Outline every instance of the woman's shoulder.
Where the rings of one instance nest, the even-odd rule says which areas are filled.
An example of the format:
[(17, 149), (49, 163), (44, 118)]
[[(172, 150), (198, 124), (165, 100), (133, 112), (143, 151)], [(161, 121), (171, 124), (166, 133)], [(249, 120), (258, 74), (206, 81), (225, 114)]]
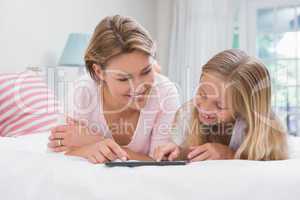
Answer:
[(175, 83), (173, 82), (167, 77), (161, 74), (157, 73), (155, 74), (154, 83), (154, 87), (159, 91), (161, 92), (159, 93), (174, 92), (178, 93), (177, 88)]
[(176, 85), (165, 76), (160, 74), (156, 73), (154, 79), (153, 87), (152, 88), (150, 97), (147, 106), (149, 108), (153, 108), (154, 106), (158, 110), (164, 111), (166, 113), (171, 113), (175, 114), (180, 105), (180, 96), (178, 91)]

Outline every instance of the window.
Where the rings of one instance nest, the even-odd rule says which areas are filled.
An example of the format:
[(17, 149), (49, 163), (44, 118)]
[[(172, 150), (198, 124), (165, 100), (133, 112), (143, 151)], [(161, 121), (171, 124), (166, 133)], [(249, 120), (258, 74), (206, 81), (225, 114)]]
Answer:
[(272, 102), (275, 110), (280, 113), (287, 113), (282, 115), (290, 134), (296, 134), (298, 128), (300, 113), (300, 95), (299, 97), (300, 76), (300, 5), (298, 6), (293, 6), (258, 9), (256, 13), (256, 53), (258, 57), (262, 59), (269, 69), (271, 76), (273, 91)]
[(295, 135), (300, 135), (300, 0), (270, 0), (266, 1), (256, 0), (249, 1), (245, 0), (240, 0), (241, 4), (240, 3), (235, 21), (233, 36), (233, 48), (241, 48), (245, 50), (251, 55), (255, 55), (261, 59), (266, 65), (270, 72), (272, 84), (272, 101), (273, 109), (285, 124), (290, 134)]

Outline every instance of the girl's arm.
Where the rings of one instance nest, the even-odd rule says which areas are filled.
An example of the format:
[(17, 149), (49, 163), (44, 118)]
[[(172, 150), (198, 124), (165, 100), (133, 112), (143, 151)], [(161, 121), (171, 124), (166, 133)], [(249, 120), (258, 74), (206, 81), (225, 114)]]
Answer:
[(226, 145), (221, 144), (217, 143), (204, 143), (206, 144), (201, 144), (203, 145), (189, 147), (190, 152), (187, 155), (187, 159), (191, 161), (192, 162), (196, 161), (213, 160), (221, 160), (234, 159), (235, 152)]

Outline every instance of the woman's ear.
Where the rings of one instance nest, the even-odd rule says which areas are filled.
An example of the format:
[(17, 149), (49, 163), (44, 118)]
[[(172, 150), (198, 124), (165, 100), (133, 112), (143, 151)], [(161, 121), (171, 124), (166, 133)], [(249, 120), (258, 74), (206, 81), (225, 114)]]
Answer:
[(94, 71), (95, 74), (100, 81), (104, 81), (104, 71), (100, 68), (102, 67), (97, 64), (93, 64), (92, 67)]

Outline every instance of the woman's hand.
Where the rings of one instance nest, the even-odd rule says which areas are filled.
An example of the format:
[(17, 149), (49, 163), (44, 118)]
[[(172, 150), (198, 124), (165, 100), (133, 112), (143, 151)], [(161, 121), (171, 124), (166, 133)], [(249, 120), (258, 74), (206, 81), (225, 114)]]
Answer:
[(85, 158), (89, 160), (90, 162), (95, 164), (100, 163), (104, 163), (110, 161), (117, 160), (115, 159), (120, 159), (123, 161), (125, 161), (129, 159), (129, 157), (126, 151), (121, 148), (114, 140), (110, 139), (103, 139), (103, 140), (94, 144), (87, 145), (67, 152), (66, 151), (65, 155), (76, 156)]
[(60, 125), (56, 127), (51, 130), (51, 134), (49, 138), (49, 141), (48, 146), (52, 151), (56, 152), (60, 152), (65, 151), (72, 148), (77, 148), (88, 144), (95, 143), (102, 140), (103, 138), (99, 133), (91, 134), (86, 126), (70, 118), (67, 118), (67, 124), (65, 125)]
[(173, 143), (167, 143), (169, 144), (162, 145), (157, 147), (154, 151), (153, 157), (155, 161), (167, 160), (172, 161), (179, 158), (180, 154), (180, 150), (181, 151), (179, 146)]
[(208, 143), (198, 146), (190, 147), (190, 152), (187, 156), (188, 159), (192, 162), (196, 161), (211, 160), (217, 160), (234, 159), (234, 156), (235, 152), (228, 147), (228, 146), (217, 143)]

